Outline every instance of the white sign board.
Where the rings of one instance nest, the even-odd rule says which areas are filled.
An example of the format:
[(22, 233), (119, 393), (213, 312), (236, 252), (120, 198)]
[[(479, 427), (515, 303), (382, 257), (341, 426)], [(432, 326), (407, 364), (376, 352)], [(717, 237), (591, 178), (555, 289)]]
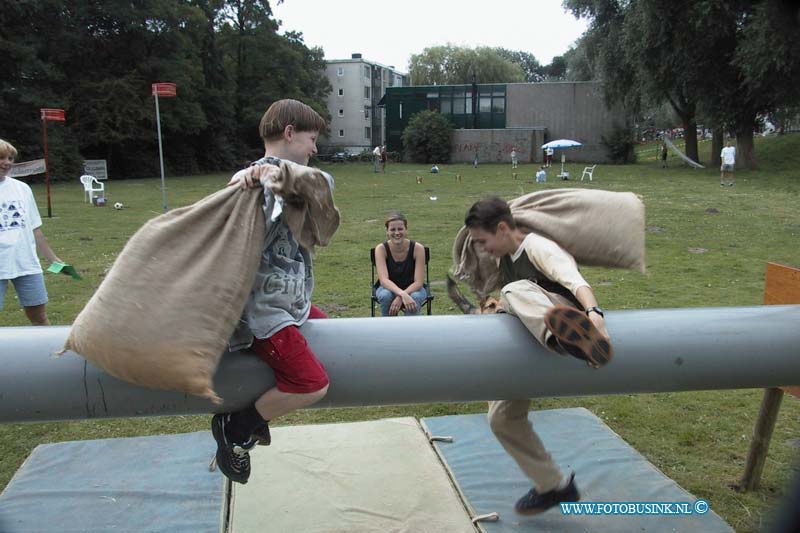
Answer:
[(106, 160), (84, 160), (84, 173), (93, 176), (99, 180), (104, 180), (108, 179), (107, 167)]
[(20, 177), (38, 174), (42, 174), (46, 172), (45, 159), (38, 159), (30, 161), (18, 163), (13, 165), (9, 172), (9, 177)]

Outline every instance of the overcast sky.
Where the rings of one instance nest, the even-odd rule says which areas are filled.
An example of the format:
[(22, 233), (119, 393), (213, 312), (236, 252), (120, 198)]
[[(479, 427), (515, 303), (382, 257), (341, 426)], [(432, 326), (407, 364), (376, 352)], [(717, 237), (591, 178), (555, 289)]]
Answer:
[(271, 3), (276, 18), (284, 22), (280, 31), (302, 31), (306, 45), (323, 47), (326, 59), (349, 59), (352, 53), (362, 53), (364, 58), (407, 72), (410, 55), (419, 53), (426, 47), (450, 43), (470, 47), (482, 46), (499, 47), (532, 53), (541, 64), (549, 64), (554, 56), (563, 54), (586, 29), (585, 21), (576, 19), (564, 10), (560, 0), (461, 0), (396, 0), (389, 2), (377, 0), (286, 0), (279, 6), (275, 0)]

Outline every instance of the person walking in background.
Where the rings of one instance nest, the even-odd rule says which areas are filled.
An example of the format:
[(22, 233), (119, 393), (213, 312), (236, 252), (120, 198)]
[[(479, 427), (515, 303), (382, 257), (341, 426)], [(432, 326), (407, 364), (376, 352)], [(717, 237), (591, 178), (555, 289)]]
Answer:
[(50, 247), (41, 228), (42, 222), (31, 188), (25, 183), (8, 176), (18, 152), (12, 144), (0, 139), (0, 311), (3, 307), (9, 281), (14, 285), (18, 300), (31, 324), (35, 326), (50, 325), (46, 312), (46, 305), (48, 301), (43, 272), (37, 252), (52, 263), (62, 263)]
[(388, 154), (385, 145), (382, 145), (380, 153), (381, 170), (384, 174), (385, 172), (386, 166), (388, 159)]
[(511, 153), (510, 154), (511, 159), (512, 169), (516, 169), (518, 166), (518, 161), (517, 154), (515, 149), (512, 149)]
[(379, 172), (379, 165), (381, 153), (381, 148), (380, 146), (376, 146), (372, 152), (373, 156), (374, 172), (377, 173)]
[(727, 173), (728, 185), (732, 187), (734, 184), (734, 175), (736, 152), (736, 148), (733, 146), (731, 141), (728, 141), (725, 147), (721, 151), (720, 155), (721, 159), (721, 163), (720, 187), (725, 185), (724, 181)]
[(668, 148), (666, 142), (663, 142), (662, 145), (660, 153), (660, 157), (662, 162), (662, 168), (666, 168), (667, 166), (667, 162)]
[(552, 147), (548, 147), (545, 152), (546, 163), (546, 167), (551, 167), (553, 158), (554, 150)]

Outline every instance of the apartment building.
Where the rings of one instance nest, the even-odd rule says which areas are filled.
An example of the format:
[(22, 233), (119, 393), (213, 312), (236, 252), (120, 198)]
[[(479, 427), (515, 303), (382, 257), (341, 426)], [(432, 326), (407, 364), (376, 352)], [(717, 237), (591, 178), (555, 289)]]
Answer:
[(321, 154), (346, 150), (353, 154), (385, 144), (384, 112), (381, 101), (388, 87), (404, 87), (407, 83), (407, 74), (400, 72), (393, 66), (387, 66), (363, 58), (361, 53), (354, 53), (350, 59), (327, 60), (326, 73), (333, 89), (327, 100), (327, 105), (331, 118), (329, 135), (319, 140)]

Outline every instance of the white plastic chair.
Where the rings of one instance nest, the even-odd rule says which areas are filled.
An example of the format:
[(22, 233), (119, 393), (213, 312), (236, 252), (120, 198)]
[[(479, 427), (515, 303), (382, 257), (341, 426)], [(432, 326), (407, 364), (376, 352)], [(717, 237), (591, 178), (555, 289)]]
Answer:
[(583, 181), (586, 176), (588, 175), (590, 181), (592, 181), (593, 177), (593, 173), (596, 166), (597, 165), (593, 165), (593, 166), (584, 168), (580, 181)]
[(85, 196), (87, 202), (91, 203), (94, 197), (100, 195), (95, 195), (95, 193), (104, 193), (104, 184), (98, 181), (94, 176), (88, 175), (83, 175), (79, 178), (84, 188)]

